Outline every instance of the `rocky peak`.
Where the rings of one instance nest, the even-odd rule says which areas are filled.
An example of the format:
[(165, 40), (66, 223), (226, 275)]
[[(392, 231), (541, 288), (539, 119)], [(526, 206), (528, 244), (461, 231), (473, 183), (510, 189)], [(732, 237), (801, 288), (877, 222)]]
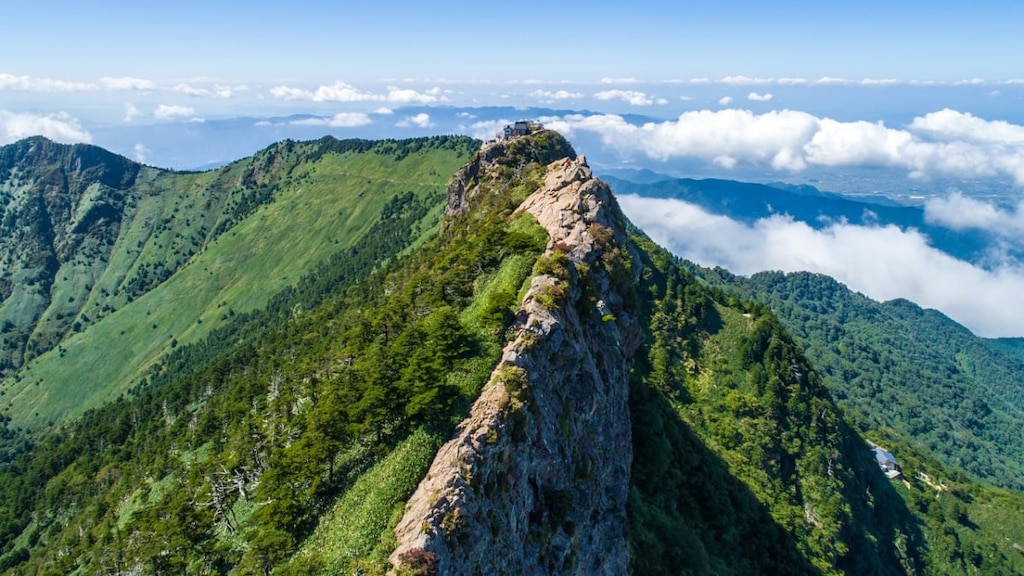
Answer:
[[(628, 401), (628, 378), (632, 356), (642, 340), (633, 308), (631, 261), (621, 213), (606, 185), (593, 177), (584, 159), (571, 155), (548, 163), (543, 184), (518, 209), (532, 214), (551, 236), (547, 251), (538, 259), (532, 284), (517, 313), (512, 340), (504, 348), (502, 358), (469, 415), (440, 451), (411, 499), (395, 532), (399, 545), (390, 558), (394, 567), (420, 574), (623, 574), (627, 571), (626, 507), (632, 451)], [(491, 155), (501, 144), (485, 149), (453, 179), (448, 211), (462, 209), (477, 188), (473, 183), (493, 176), (503, 157)]]
[(470, 198), (481, 189), (480, 183), (492, 183), (497, 180), (514, 178), (517, 172), (527, 163), (536, 162), (546, 166), (560, 158), (576, 159), (576, 154), (572, 147), (562, 135), (550, 130), (540, 130), (527, 136), (510, 139), (502, 139), (485, 142), (473, 159), (457, 172), (450, 181), (447, 190), (446, 216), (452, 216), (461, 212), (468, 207)]

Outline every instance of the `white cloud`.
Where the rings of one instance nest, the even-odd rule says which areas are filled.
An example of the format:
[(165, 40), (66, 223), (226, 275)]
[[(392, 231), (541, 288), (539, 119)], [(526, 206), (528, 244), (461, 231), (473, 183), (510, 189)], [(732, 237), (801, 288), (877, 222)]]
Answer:
[(725, 77), (720, 79), (719, 82), (724, 84), (741, 85), (756, 85), (772, 83), (774, 80), (770, 78), (753, 78), (739, 75)]
[(929, 113), (922, 117), (915, 118), (909, 127), (912, 130), (929, 135), (940, 140), (950, 140), (954, 139), (980, 143), (1007, 145), (1024, 145), (1024, 126), (1013, 125), (1005, 121), (987, 121), (971, 114), (958, 112), (947, 108), (940, 111)]
[[(512, 120), (506, 119), (495, 119), (475, 122), (466, 129), (470, 136), (482, 140), (489, 140), (495, 138), (496, 134), (503, 129), (503, 127), (512, 123)], [(547, 126), (551, 128), (558, 130), (553, 126)]]
[(312, 91), (294, 87), (282, 86), (273, 87), (270, 91), (274, 97), (286, 100), (308, 100), (316, 102), (370, 102), (413, 103), (431, 103), (446, 100), (441, 88), (435, 87), (422, 92), (411, 89), (405, 89), (393, 86), (389, 86), (386, 93), (377, 93), (361, 90), (347, 83), (338, 81), (330, 85), (323, 85)]
[(925, 307), (936, 308), (983, 336), (1021, 336), (1024, 325), (1024, 301), (1018, 297), (1024, 290), (1024, 269), (1010, 263), (989, 271), (955, 259), (928, 245), (926, 238), (916, 231), (904, 231), (894, 226), (866, 227), (839, 223), (819, 231), (787, 217), (775, 216), (747, 225), (722, 216), (706, 213), (698, 207), (676, 200), (654, 199), (625, 195), (618, 198), (628, 217), (654, 239), (678, 255), (706, 266), (720, 265), (742, 275), (764, 270), (805, 271), (824, 273), (877, 300), (907, 298)]
[(433, 124), (429, 115), (425, 113), (420, 113), (413, 116), (407, 117), (395, 125), (399, 127), (410, 127), (427, 128), (433, 126)]
[(423, 92), (418, 92), (412, 89), (402, 89), (395, 87), (388, 87), (388, 93), (384, 98), (387, 102), (400, 103), (432, 103), (443, 99), (439, 88), (433, 88)]
[(593, 95), (595, 99), (606, 101), (615, 99), (624, 101), (635, 106), (649, 106), (655, 104), (663, 105), (667, 103), (667, 100), (660, 98), (653, 98), (642, 92), (629, 90), (628, 91), (620, 90), (609, 90), (596, 93)]
[(342, 82), (337, 82), (328, 86), (320, 86), (312, 95), (310, 99), (317, 102), (349, 102), (372, 101), (382, 100), (383, 98), (378, 95), (372, 93), (359, 90), (349, 84)]
[(638, 82), (637, 78), (631, 77), (614, 78), (610, 77), (603, 77), (600, 81), (600, 83), (605, 84), (630, 84)]
[(92, 138), (89, 132), (83, 128), (78, 120), (65, 112), (46, 114), (18, 113), (0, 109), (0, 145), (10, 143), (30, 136), (41, 135), (59, 142), (66, 143), (91, 142)]
[(855, 121), (843, 122), (798, 111), (784, 110), (755, 114), (749, 110), (688, 111), (674, 121), (633, 125), (615, 115), (588, 116), (572, 115), (561, 119), (562, 130), (584, 130), (599, 133), (605, 145), (629, 152), (638, 152), (659, 160), (681, 157), (696, 157), (729, 168), (739, 165), (763, 167), (794, 172), (813, 166), (844, 167), (880, 167), (906, 170), (910, 177), (925, 178), (935, 175), (949, 175), (968, 178), (1002, 176), (1013, 177), (1018, 186), (1024, 186), (1024, 127), (1001, 121), (989, 121), (947, 109), (917, 118), (907, 128), (891, 128), (880, 122)]
[(33, 78), (28, 76), (16, 76), (5, 73), (0, 73), (0, 90), (13, 90), (43, 92), (74, 92), (95, 90), (99, 87), (93, 83), (76, 82), (50, 79)]
[(894, 85), (899, 83), (899, 81), (895, 79), (876, 79), (866, 78), (862, 80), (861, 79), (860, 84), (864, 86), (885, 86)]
[(105, 77), (100, 79), (100, 85), (107, 90), (124, 91), (151, 91), (157, 88), (156, 83), (150, 80), (128, 77), (112, 78), (114, 77)]
[(544, 102), (550, 102), (582, 98), (584, 95), (578, 92), (572, 92), (565, 90), (560, 90), (554, 91), (537, 89), (528, 95)]
[(125, 103), (123, 107), (124, 113), (123, 121), (127, 123), (128, 122), (132, 122), (136, 118), (142, 114), (137, 107), (132, 103)]
[(329, 118), (309, 118), (290, 122), (294, 125), (323, 126), (336, 127), (354, 127), (363, 126), (372, 123), (371, 117), (364, 113), (338, 113)]
[(763, 94), (759, 94), (755, 92), (750, 92), (746, 98), (751, 101), (764, 102), (770, 101), (774, 97), (772, 93), (766, 92)]
[(241, 84), (237, 85), (215, 85), (214, 90), (214, 94), (222, 98), (231, 98), (241, 92), (248, 92), (250, 88), (246, 85)]
[(245, 92), (250, 89), (245, 84), (231, 85), (215, 84), (211, 87), (207, 88), (196, 86), (185, 82), (176, 84), (170, 91), (177, 92), (196, 97), (202, 97), (215, 96), (221, 98), (230, 98), (241, 92)]
[(718, 104), (722, 106), (727, 106), (732, 103), (733, 99), (732, 97), (728, 96), (724, 96), (718, 100)]
[(278, 86), (270, 89), (271, 94), (276, 98), (287, 100), (298, 100), (303, 99), (312, 100), (312, 93), (308, 91), (293, 87), (283, 86)]
[(191, 96), (210, 96), (210, 91), (206, 89), (194, 87), (186, 83), (179, 83), (172, 88), (172, 91), (179, 92)]
[(374, 113), (382, 115), (390, 115), (394, 113), (394, 112), (391, 108), (385, 107), (380, 107), (374, 111)]
[(825, 85), (843, 85), (850, 84), (849, 80), (843, 78), (835, 77), (824, 76), (813, 82), (814, 84)]
[(317, 102), (354, 102), (382, 100), (381, 96), (359, 90), (345, 82), (335, 82), (335, 84), (319, 86), (315, 91), (311, 91), (285, 86), (272, 87), (271, 92), (275, 97), (288, 100), (309, 100)]
[(956, 230), (975, 229), (983, 230), (1016, 243), (1024, 243), (1021, 238), (1024, 233), (1024, 199), (1014, 207), (1000, 207), (972, 198), (966, 197), (961, 193), (955, 192), (945, 197), (929, 199), (925, 205), (925, 217), (928, 222), (941, 225)]
[(173, 105), (159, 104), (154, 112), (154, 118), (158, 120), (168, 120), (176, 118), (196, 118), (196, 113), (193, 107), (177, 105)]
[(137, 143), (133, 148), (132, 153), (132, 158), (136, 161), (140, 163), (146, 163), (148, 154), (151, 153), (151, 150), (141, 143)]

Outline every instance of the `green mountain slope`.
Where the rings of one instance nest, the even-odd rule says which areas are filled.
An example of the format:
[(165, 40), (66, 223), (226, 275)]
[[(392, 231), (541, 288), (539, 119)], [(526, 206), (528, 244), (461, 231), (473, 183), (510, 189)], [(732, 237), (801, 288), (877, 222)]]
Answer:
[[(635, 369), (640, 381), (634, 383), (634, 480), (635, 559), (639, 573), (680, 573), (666, 558), (689, 561), (685, 573), (844, 573), (848, 574), (1017, 573), (1024, 571), (1024, 557), (1019, 552), (1024, 525), (1018, 513), (1024, 503), (1022, 493), (989, 488), (933, 459), (926, 444), (907, 431), (870, 429), (870, 436), (895, 453), (903, 475), (892, 482), (882, 475), (866, 441), (846, 421), (841, 387), (804, 354), (804, 343), (784, 329), (793, 319), (763, 304), (740, 300), (722, 289), (742, 292), (743, 280), (724, 281), (725, 271), (701, 269), (652, 250), (651, 281), (647, 359)], [(720, 279), (713, 289), (691, 272)]]
[[(541, 132), (484, 147), (449, 181), (448, 196), (410, 185), (437, 177), (466, 140), (361, 143), (359, 150), (317, 152), (316, 144), (279, 144), (306, 150), (281, 188), (157, 285), (81, 331), (59, 349), (33, 359), (23, 373), (49, 375), (38, 387), (28, 376), (6, 385), (20, 391), (18, 421), (41, 422), (31, 411), (30, 389), (64, 390), (115, 350), (122, 329), (140, 344), (108, 373), (123, 382), (73, 408), (50, 410), (63, 423), (26, 437), (5, 432), (9, 457), (0, 464), (0, 574), (297, 574), (475, 574), (499, 566), (511, 573), (756, 574), (1024, 574), (1024, 495), (984, 486), (939, 462), (911, 433), (895, 428), (871, 429), (871, 437), (895, 453), (904, 477), (887, 480), (830, 382), (771, 307), (726, 291), (743, 287), (722, 273), (716, 288), (638, 233), (632, 235), (607, 186), (596, 180), (560, 134)], [(176, 325), (183, 303), (196, 298), (198, 316)], [(53, 396), (40, 406), (68, 406)], [(307, 262), (290, 269), (285, 257)]]
[[(79, 247), (54, 269), (50, 283), (25, 281), (39, 292), (53, 294), (48, 304), (23, 331), (33, 331), (25, 358), (31, 360), (0, 384), (0, 409), (17, 427), (34, 428), (65, 419), (113, 399), (137, 384), (154, 361), (178, 345), (200, 341), (233, 315), (263, 308), (274, 294), (292, 285), (328, 256), (360, 244), (382, 211), (396, 198), (436, 206), (443, 196), (443, 184), (452, 170), (464, 161), (473, 144), (466, 138), (437, 138), (401, 142), (321, 141), (305, 143), (283, 142), (247, 159), (208, 173), (176, 174), (139, 166), (109, 155), (97, 159), (99, 170), (111, 162), (134, 173), (117, 181), (128, 184), (117, 189), (107, 186), (104, 175), (92, 179), (88, 169), (79, 170), (81, 183), (61, 189), (78, 212), (97, 210), (86, 205), (108, 202), (108, 213), (121, 219), (98, 232), (94, 224)], [(64, 163), (39, 167), (51, 180), (81, 164), (77, 157), (100, 154), (91, 147), (60, 147), (36, 138), (12, 146), (46, 157), (41, 148)], [(413, 237), (432, 229), (440, 212), (427, 210), (411, 225)], [(52, 191), (38, 184), (23, 190), (22, 196), (47, 198)], [(12, 292), (3, 308), (25, 310), (24, 299)], [(82, 226), (70, 221), (58, 225), (52, 216), (49, 228), (75, 231)], [(88, 251), (90, 238), (107, 248), (98, 254)], [(28, 182), (28, 176), (8, 179), (8, 183)], [(79, 198), (69, 192), (77, 188), (87, 187)], [(14, 266), (14, 275), (28, 273)], [(17, 357), (16, 346), (7, 351)]]
[(938, 313), (902, 300), (879, 303), (851, 291), (829, 277), (805, 273), (763, 273), (744, 279), (709, 271), (704, 276), (726, 283), (744, 295), (768, 303), (807, 352), (841, 405), (863, 430), (891, 430), (918, 443), (948, 465), (963, 469), (994, 484), (1024, 490), (1024, 440), (1019, 431), (1024, 418), (1024, 363), (1021, 359), (999, 348)]

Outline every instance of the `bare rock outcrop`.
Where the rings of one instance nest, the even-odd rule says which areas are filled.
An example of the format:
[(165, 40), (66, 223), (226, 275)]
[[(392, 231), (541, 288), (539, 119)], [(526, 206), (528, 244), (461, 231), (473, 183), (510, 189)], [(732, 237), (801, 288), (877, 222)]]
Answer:
[[(606, 184), (594, 179), (584, 160), (563, 159), (548, 165), (544, 184), (518, 208), (534, 215), (551, 236), (547, 250), (517, 315), (515, 337), (504, 347), (502, 359), (453, 439), (443, 446), (412, 498), (395, 532), (399, 545), (391, 557), (392, 565), (425, 574), (619, 575), (627, 572), (626, 505), (632, 454), (628, 404), (628, 378), (632, 355), (640, 344), (640, 332), (632, 305), (632, 261), (624, 231), (624, 220)], [(467, 191), (464, 184), (459, 192), (464, 201)]]

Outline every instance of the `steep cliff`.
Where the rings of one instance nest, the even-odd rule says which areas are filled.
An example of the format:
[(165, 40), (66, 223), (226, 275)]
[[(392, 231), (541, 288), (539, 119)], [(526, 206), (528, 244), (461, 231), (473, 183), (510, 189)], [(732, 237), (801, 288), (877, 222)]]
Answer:
[[(390, 558), (398, 569), (445, 574), (623, 574), (627, 571), (626, 507), (632, 451), (628, 403), (628, 378), (632, 355), (640, 343), (630, 261), (623, 218), (607, 186), (594, 178), (583, 159), (564, 158), (548, 164), (543, 184), (518, 209), (532, 214), (551, 236), (547, 250), (534, 268), (535, 275), (515, 320), (514, 333), (488, 383), (453, 439), (443, 446), (412, 498), (395, 532), (400, 544)], [(449, 210), (457, 210), (474, 191), (467, 183), (485, 177), (478, 162), (449, 199)]]

